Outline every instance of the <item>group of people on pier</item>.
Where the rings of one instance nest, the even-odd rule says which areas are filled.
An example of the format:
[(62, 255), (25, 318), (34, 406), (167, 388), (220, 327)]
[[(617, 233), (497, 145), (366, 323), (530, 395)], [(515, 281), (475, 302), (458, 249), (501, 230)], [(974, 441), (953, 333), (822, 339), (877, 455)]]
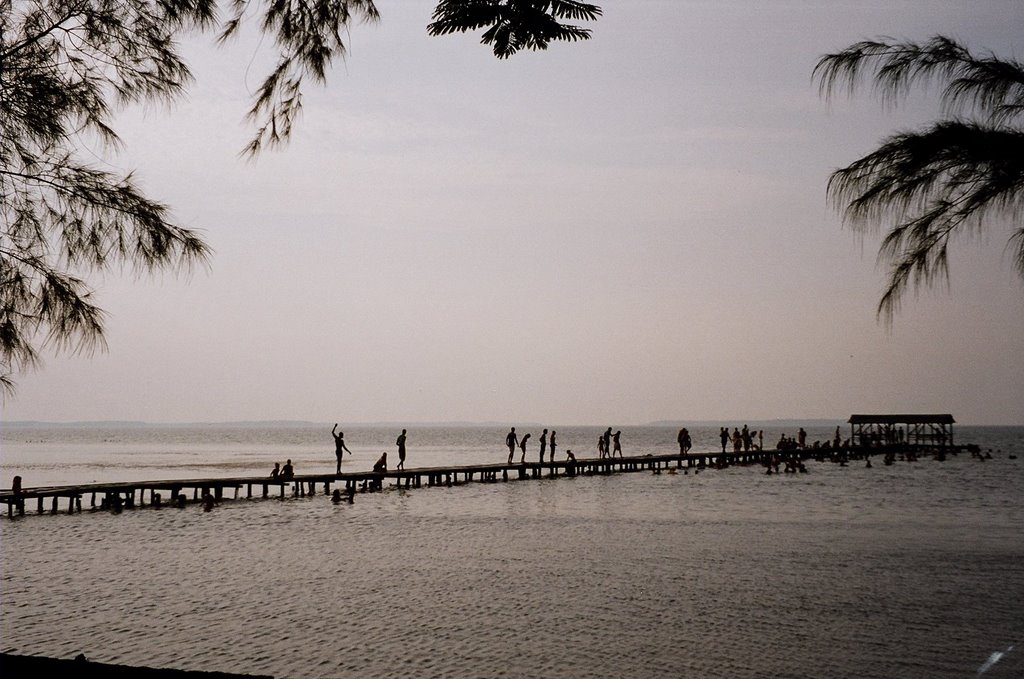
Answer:
[[(756, 432), (749, 429), (745, 423), (741, 429), (734, 427), (733, 432), (730, 434), (728, 427), (720, 427), (720, 437), (722, 452), (725, 453), (730, 443), (732, 444), (734, 452), (748, 452), (752, 450), (763, 450), (763, 445), (764, 433), (762, 429)], [(802, 435), (806, 436), (805, 431)]]
[(270, 474), (270, 478), (278, 480), (290, 480), (294, 478), (294, 469), (291, 458), (287, 460), (283, 468), (280, 465), (280, 463), (275, 462), (274, 467)]
[[(531, 433), (524, 434), (521, 439), (517, 437), (515, 427), (511, 427), (505, 439), (505, 443), (509, 451), (508, 460), (508, 464), (512, 464), (516, 448), (520, 448), (521, 454), (520, 463), (525, 464), (526, 460), (527, 444), (531, 437)], [(542, 433), (539, 439), (539, 461), (543, 463), (550, 444), (550, 461), (554, 463), (557, 444), (556, 431), (554, 430), (543, 429)]]
[[(331, 433), (335, 443), (335, 450), (337, 463), (336, 470), (336, 474), (341, 475), (343, 457), (345, 453), (352, 455), (351, 451), (347, 447), (344, 440), (344, 432), (338, 431), (338, 424), (335, 423)], [(398, 463), (395, 468), (402, 471), (405, 467), (405, 463), (407, 452), (406, 448), (407, 430), (403, 428), (396, 440), (397, 451), (398, 455)], [(385, 451), (373, 466), (373, 472), (378, 473), (387, 471), (387, 454)]]

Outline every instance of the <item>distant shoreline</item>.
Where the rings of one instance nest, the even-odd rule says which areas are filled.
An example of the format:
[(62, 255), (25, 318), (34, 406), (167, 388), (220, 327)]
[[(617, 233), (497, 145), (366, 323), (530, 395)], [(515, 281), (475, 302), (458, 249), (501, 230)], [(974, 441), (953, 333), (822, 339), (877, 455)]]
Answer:
[[(207, 428), (259, 428), (272, 427), (297, 429), (331, 427), (333, 423), (298, 420), (256, 420), (189, 422), (180, 421), (170, 422), (104, 420), (88, 421), (56, 421), (28, 420), (4, 421), (0, 417), (0, 426), (7, 428), (36, 428), (41, 427), (64, 428)], [(832, 427), (837, 425), (846, 426), (849, 416), (841, 418), (778, 419), (686, 420), (663, 420), (645, 423), (616, 425), (622, 427), (641, 427), (660, 428), (737, 426), (745, 424), (761, 428), (765, 427), (824, 426)], [(431, 428), (488, 428), (513, 426), (520, 427), (539, 427), (552, 425), (536, 422), (475, 422), (467, 421), (433, 422), (396, 421), (392, 422), (345, 422), (344, 426), (350, 428), (406, 428), (410, 427)], [(1024, 427), (1024, 424), (973, 424), (966, 422), (957, 422), (957, 427)], [(575, 424), (555, 423), (554, 426), (603, 428), (606, 424)]]

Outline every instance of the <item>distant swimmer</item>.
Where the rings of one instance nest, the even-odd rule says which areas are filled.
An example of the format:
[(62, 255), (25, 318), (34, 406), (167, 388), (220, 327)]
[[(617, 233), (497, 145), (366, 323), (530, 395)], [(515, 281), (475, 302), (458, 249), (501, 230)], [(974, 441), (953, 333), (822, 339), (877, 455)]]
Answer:
[(403, 429), (401, 433), (396, 440), (396, 444), (398, 447), (398, 453), (399, 461), (395, 469), (404, 469), (404, 464), (406, 457), (406, 429)]
[[(543, 465), (546, 450), (548, 431), (547, 429), (544, 429), (539, 441), (540, 445), (539, 456), (539, 460)], [(552, 455), (552, 462), (553, 460), (553, 453)]]
[(525, 459), (527, 443), (532, 434), (526, 433), (523, 437), (520, 442), (521, 454), (521, 464), (525, 464)]
[(510, 465), (513, 461), (514, 451), (518, 444), (518, 439), (514, 427), (512, 427), (506, 437), (505, 443), (509, 450), (508, 462)]
[(352, 454), (345, 444), (343, 432), (336, 432), (338, 425), (336, 422), (331, 432), (334, 439), (336, 448), (337, 467), (336, 474), (341, 474), (342, 461), (344, 453), (348, 452), (350, 456)]

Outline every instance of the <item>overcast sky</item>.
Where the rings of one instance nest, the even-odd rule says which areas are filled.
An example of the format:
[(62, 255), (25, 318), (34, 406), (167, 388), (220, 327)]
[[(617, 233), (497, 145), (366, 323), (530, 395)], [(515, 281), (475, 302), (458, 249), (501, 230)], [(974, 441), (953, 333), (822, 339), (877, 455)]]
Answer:
[(351, 29), (349, 58), (332, 71), (327, 88), (306, 87), (305, 111), (290, 146), (249, 164), (237, 156), (252, 132), (242, 118), (269, 62), (254, 35), (221, 49), (207, 36), (186, 47), (197, 81), (176, 107), (126, 110), (116, 126), (128, 147), (105, 161), (113, 170), (135, 171), (149, 195), (172, 205), (178, 224), (201, 230), (216, 252), (209, 271), (139, 280), (128, 273), (94, 278), (99, 304), (109, 312), (108, 352), (88, 357), (47, 356), (43, 369), (19, 376), (18, 394), (3, 405), (5, 420), (90, 420), (203, 421), (291, 419), (337, 422), (509, 421), (577, 424), (716, 419), (843, 418), (854, 412), (950, 412), (962, 423), (1024, 425), (1024, 287), (1005, 250), (1010, 225), (993, 223), (985, 239), (958, 242), (951, 261), (952, 285), (909, 296), (891, 331), (874, 317), (886, 272), (875, 264), (879, 236), (856, 239), (825, 199), (828, 173), (871, 151), (888, 132), (920, 126), (941, 113), (933, 91), (894, 112), (864, 93), (824, 102), (809, 77), (820, 55), (882, 35), (920, 40), (943, 32), (977, 49), (1024, 59), (1024, 4), (1017, 0), (905, 1), (653, 0), (605, 3), (591, 40), (498, 61), (472, 36), (428, 37), (432, 0), (377, 0), (383, 21)]

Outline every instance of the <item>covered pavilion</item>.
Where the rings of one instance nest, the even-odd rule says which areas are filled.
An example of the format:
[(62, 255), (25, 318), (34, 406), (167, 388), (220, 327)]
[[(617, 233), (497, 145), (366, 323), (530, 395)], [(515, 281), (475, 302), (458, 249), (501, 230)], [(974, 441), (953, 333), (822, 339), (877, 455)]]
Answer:
[(853, 414), (848, 421), (851, 426), (851, 441), (852, 445), (869, 446), (904, 444), (939, 446), (952, 446), (954, 442), (953, 425), (955, 421), (951, 414)]

